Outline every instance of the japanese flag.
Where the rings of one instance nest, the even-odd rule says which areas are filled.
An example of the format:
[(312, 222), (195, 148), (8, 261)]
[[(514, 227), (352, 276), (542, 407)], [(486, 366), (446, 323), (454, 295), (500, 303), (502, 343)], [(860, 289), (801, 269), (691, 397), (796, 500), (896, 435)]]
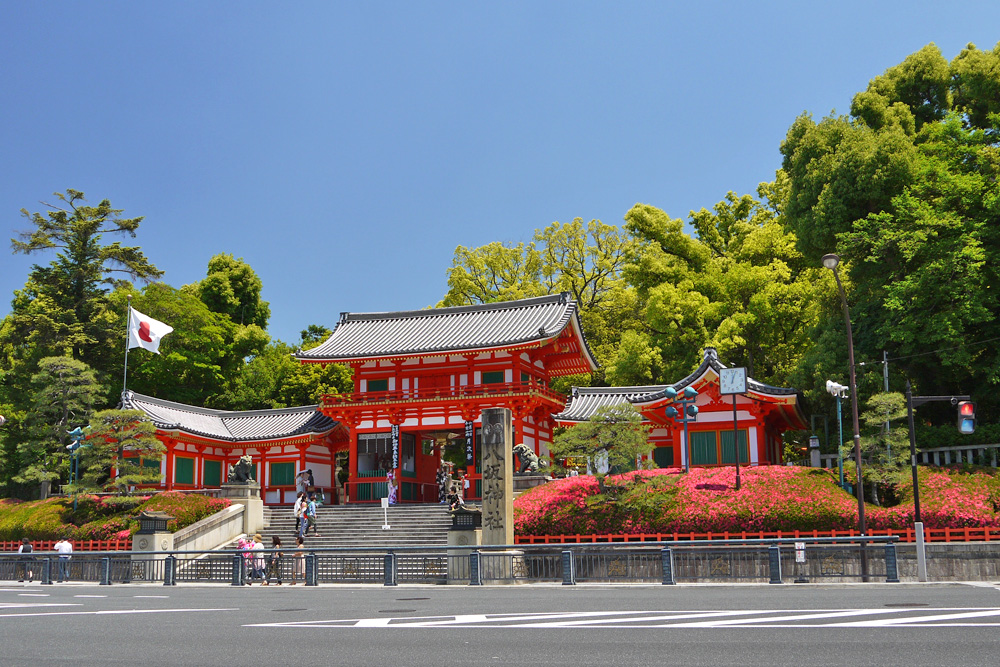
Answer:
[(134, 308), (130, 308), (129, 340), (127, 348), (141, 347), (158, 354), (158, 347), (161, 338), (172, 332), (173, 328), (159, 321), (142, 314)]

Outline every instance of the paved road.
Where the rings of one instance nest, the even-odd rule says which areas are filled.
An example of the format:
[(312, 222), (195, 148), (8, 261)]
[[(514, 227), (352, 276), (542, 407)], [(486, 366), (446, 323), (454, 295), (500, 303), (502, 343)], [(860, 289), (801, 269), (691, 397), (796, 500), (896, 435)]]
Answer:
[(394, 665), (742, 665), (995, 665), (1000, 663), (1000, 585), (891, 584), (747, 586), (544, 586), (256, 587), (63, 584), (43, 587), (37, 584), (0, 586), (0, 665)]

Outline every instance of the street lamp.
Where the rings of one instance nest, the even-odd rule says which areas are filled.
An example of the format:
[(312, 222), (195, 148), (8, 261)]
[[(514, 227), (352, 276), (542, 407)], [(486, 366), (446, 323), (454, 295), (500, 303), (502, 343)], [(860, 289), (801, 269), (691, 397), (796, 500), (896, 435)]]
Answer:
[(841, 449), (843, 442), (842, 415), (841, 400), (847, 393), (848, 387), (832, 381), (828, 380), (826, 384), (827, 391), (836, 398), (838, 433), (838, 463), (839, 483), (841, 488), (845, 488), (845, 483), (843, 467), (843, 459)]
[[(698, 408), (695, 403), (698, 393), (693, 387), (689, 386), (684, 388), (680, 394), (674, 387), (667, 387), (665, 393), (668, 398), (673, 399), (675, 403), (681, 406), (680, 412), (676, 407), (671, 406), (666, 408), (665, 413), (667, 417), (682, 422), (684, 429), (685, 474), (690, 472), (691, 452), (688, 430), (688, 423), (697, 420)], [(677, 398), (679, 394), (683, 398)]]
[[(837, 254), (827, 254), (822, 257), (822, 265), (831, 270), (835, 278), (841, 300), (845, 318), (848, 347), (849, 379), (849, 387), (851, 398), (853, 426), (854, 453), (857, 472), (858, 487), (857, 491), (859, 523), (859, 531), (863, 538), (866, 532), (866, 523), (864, 507), (864, 489), (863, 485), (860, 440), (860, 431), (856, 384), (852, 327), (847, 300), (837, 269), (840, 259)], [(865, 544), (862, 540), (862, 577), (867, 581), (867, 562)]]

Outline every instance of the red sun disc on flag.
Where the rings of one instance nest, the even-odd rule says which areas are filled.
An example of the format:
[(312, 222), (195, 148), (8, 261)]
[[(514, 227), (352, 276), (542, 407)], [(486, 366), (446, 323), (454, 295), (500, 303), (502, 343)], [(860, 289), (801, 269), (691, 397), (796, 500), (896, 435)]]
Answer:
[(150, 334), (150, 324), (147, 322), (140, 322), (140, 325), (138, 329), (138, 335), (140, 339), (146, 342), (152, 342), (152, 338)]

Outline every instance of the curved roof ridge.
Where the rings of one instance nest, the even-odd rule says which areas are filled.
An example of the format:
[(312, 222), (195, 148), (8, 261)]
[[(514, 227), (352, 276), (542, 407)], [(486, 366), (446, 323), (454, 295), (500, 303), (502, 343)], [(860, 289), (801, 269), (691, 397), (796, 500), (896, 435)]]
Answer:
[(336, 428), (338, 423), (320, 412), (317, 405), (243, 411), (230, 411), (210, 409), (166, 400), (125, 390), (122, 396), (123, 407), (142, 411), (158, 428), (180, 430), (196, 435), (227, 441), (246, 441), (276, 439), (311, 433), (318, 434), (328, 433)]
[(457, 313), (474, 312), (488, 310), (500, 310), (518, 308), (551, 303), (566, 303), (569, 299), (569, 292), (561, 293), (508, 301), (502, 301), (458, 306), (438, 307), (403, 311), (341, 312), (339, 321), (356, 321), (376, 319), (403, 319), (413, 317), (421, 317), (444, 316)]

